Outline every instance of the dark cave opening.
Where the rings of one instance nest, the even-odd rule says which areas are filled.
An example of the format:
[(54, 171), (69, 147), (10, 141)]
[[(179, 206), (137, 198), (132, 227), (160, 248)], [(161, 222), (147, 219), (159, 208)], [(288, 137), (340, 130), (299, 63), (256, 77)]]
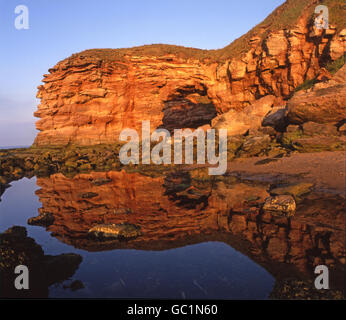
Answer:
[(170, 96), (168, 100), (164, 101), (164, 106), (163, 111), (164, 115), (162, 121), (163, 125), (159, 127), (166, 129), (172, 133), (174, 129), (187, 128), (195, 129), (204, 125), (211, 124), (211, 120), (216, 117), (217, 111), (214, 105), (208, 96), (205, 87), (199, 89), (194, 86), (190, 86), (178, 89), (175, 93)]

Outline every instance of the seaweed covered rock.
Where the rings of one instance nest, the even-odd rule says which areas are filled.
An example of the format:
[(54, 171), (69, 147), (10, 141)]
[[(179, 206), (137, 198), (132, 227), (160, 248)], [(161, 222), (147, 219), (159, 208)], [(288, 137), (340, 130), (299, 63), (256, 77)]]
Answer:
[(342, 300), (345, 298), (344, 293), (342, 290), (335, 289), (321, 290), (316, 289), (313, 280), (308, 280), (286, 279), (285, 280), (277, 281), (274, 286), (273, 290), (270, 295), (270, 299), (277, 300)]
[(334, 123), (322, 124), (317, 123), (313, 122), (307, 122), (302, 125), (289, 125), (287, 128), (285, 133), (283, 133), (281, 140), (282, 144), (291, 149), (296, 150), (300, 152), (309, 152), (332, 151), (338, 151), (345, 150), (345, 145), (346, 141), (344, 136), (338, 131), (337, 127)]
[(244, 157), (257, 156), (265, 154), (270, 149), (270, 145), (271, 139), (269, 135), (264, 135), (260, 136), (248, 137), (242, 145), (239, 151), (239, 156)]
[(265, 201), (265, 202), (263, 206), (263, 211), (268, 212), (275, 216), (290, 216), (294, 215), (296, 208), (296, 203), (294, 199), (291, 195), (276, 195), (278, 196), (268, 197)]
[(291, 195), (295, 198), (296, 202), (298, 200), (304, 195), (305, 195), (312, 191), (313, 185), (312, 183), (299, 182), (301, 183), (292, 184), (284, 186), (277, 187), (271, 190), (270, 194), (275, 196), (278, 195)]

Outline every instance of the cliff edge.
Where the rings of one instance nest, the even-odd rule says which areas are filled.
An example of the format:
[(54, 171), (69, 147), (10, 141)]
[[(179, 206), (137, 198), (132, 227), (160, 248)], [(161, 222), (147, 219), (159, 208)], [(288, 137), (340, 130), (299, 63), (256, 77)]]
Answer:
[(326, 64), (339, 58), (345, 53), (346, 26), (343, 1), (337, 0), (323, 1), (329, 7), (329, 28), (325, 30), (316, 30), (314, 26), (314, 9), (321, 2), (314, 0), (305, 1), (295, 0), (288, 0), (257, 26), (225, 48), (218, 50), (204, 50), (166, 45), (153, 45), (124, 49), (93, 49), (74, 54), (49, 70), (49, 74), (44, 75), (43, 84), (39, 86), (37, 97), (42, 100), (34, 115), (39, 118), (36, 124), (39, 133), (34, 141), (35, 146), (58, 145), (90, 145), (116, 142), (122, 129), (127, 128), (140, 129), (142, 120), (151, 120), (152, 130), (161, 127), (170, 130), (177, 128), (196, 128), (207, 125), (212, 125), (212, 119), (231, 110), (240, 112), (260, 98), (269, 95), (276, 97), (277, 101), (289, 99), (296, 88), (307, 80), (315, 78)]

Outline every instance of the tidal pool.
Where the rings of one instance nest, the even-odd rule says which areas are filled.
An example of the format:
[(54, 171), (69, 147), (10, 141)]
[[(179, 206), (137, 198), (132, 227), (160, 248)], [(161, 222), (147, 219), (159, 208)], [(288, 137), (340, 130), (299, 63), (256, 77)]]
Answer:
[[(184, 245), (184, 241), (180, 242), (177, 248), (154, 250), (133, 248), (129, 249), (123, 248), (92, 252), (74, 247), (59, 240), (43, 227), (27, 225), (27, 219), (37, 215), (37, 211), (42, 205), (35, 191), (39, 188), (36, 183), (36, 177), (29, 179), (25, 178), (11, 183), (11, 187), (4, 192), (0, 204), (0, 233), (14, 226), (22, 226), (27, 229), (28, 237), (35, 239), (36, 243), (42, 247), (45, 255), (57, 255), (65, 253), (74, 253), (82, 256), (82, 261), (79, 267), (71, 278), (59, 283), (52, 284), (49, 288), (49, 297), (70, 298), (160, 298), (213, 299), (267, 299), (274, 285), (274, 278), (262, 267), (229, 245), (220, 241), (208, 241), (208, 235), (203, 242), (203, 233), (198, 243)], [(77, 281), (83, 284), (75, 289), (71, 284)], [(99, 250), (102, 250), (102, 244), (99, 244)]]
[[(342, 293), (344, 280), (345, 234), (344, 200), (340, 195), (318, 191), (311, 192), (303, 198), (297, 200), (297, 210), (293, 216), (274, 216), (262, 210), (262, 206), (271, 189), (279, 184), (267, 180), (241, 179), (233, 176), (211, 177), (198, 170), (149, 174), (119, 171), (79, 173), (71, 176), (58, 173), (45, 177), (24, 178), (10, 182), (10, 187), (1, 189), (0, 216), (0, 253), (4, 258), (0, 270), (3, 281), (0, 285), (0, 296), (17, 297), (18, 292), (13, 289), (14, 270), (16, 263), (25, 262), (30, 270), (30, 289), (24, 297), (95, 298), (226, 299), (256, 299), (310, 297), (318, 299), (325, 296), (314, 288), (315, 264), (325, 264), (331, 269), (331, 287), (336, 290), (330, 298), (339, 297)], [(137, 236), (127, 239), (96, 239), (90, 236), (89, 230), (99, 225), (110, 225), (129, 224), (141, 229)], [(48, 222), (41, 219), (46, 216), (50, 217)]]

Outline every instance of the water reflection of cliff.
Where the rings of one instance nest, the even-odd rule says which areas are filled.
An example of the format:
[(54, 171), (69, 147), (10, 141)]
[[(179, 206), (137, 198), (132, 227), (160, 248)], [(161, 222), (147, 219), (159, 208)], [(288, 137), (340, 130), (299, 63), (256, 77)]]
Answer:
[[(80, 174), (70, 179), (58, 173), (47, 178), (38, 178), (37, 184), (42, 188), (36, 192), (42, 204), (40, 214), (49, 213), (54, 216), (54, 222), (46, 228), (57, 238), (76, 247), (91, 251), (96, 251), (117, 248), (134, 248), (148, 250), (160, 250), (205, 241), (216, 240), (226, 242), (261, 264), (276, 277), (285, 277), (285, 273), (313, 277), (314, 265), (325, 264), (343, 273), (345, 262), (345, 232), (344, 199), (337, 195), (311, 193), (299, 203), (294, 217), (275, 218), (261, 211), (261, 205), (268, 194), (271, 183), (243, 181), (230, 177), (210, 179), (195, 173), (171, 173), (165, 176), (153, 177), (145, 176), (138, 173), (112, 172), (95, 172), (87, 174)], [(124, 241), (117, 240), (101, 242), (90, 239), (87, 234), (89, 229), (97, 224), (120, 223), (127, 222), (141, 227), (142, 235), (135, 239)]]

